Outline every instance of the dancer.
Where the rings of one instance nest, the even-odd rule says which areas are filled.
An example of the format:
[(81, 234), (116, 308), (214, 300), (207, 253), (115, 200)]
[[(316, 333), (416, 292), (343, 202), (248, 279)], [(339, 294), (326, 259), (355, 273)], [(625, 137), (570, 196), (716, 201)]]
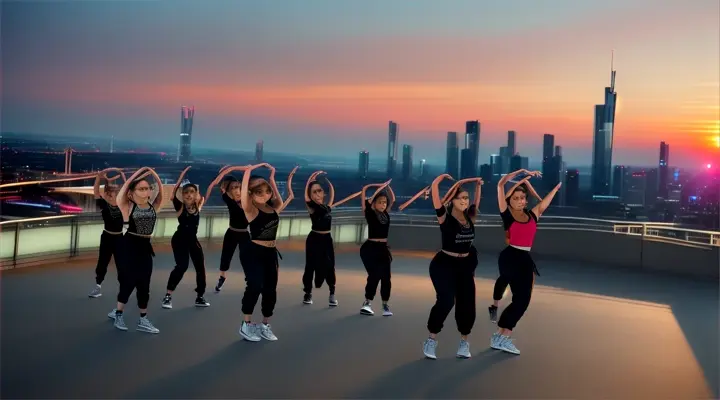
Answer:
[[(143, 167), (134, 174), (124, 183), (117, 196), (117, 203), (122, 213), (124, 221), (129, 221), (128, 227), (123, 239), (124, 245), (124, 253), (122, 260), (120, 289), (117, 298), (117, 307), (108, 314), (109, 318), (114, 319), (115, 328), (126, 331), (127, 327), (124, 321), (123, 312), (131, 294), (135, 289), (140, 313), (140, 318), (136, 330), (156, 334), (160, 331), (147, 319), (147, 307), (149, 299), (154, 254), (151, 241), (157, 217), (155, 209), (161, 207), (163, 196), (163, 188), (161, 180), (154, 170), (148, 167)], [(158, 187), (158, 192), (154, 200), (150, 203), (151, 187), (146, 178), (149, 174), (153, 176)]]
[[(383, 316), (392, 316), (393, 314), (388, 304), (391, 291), (391, 268), (392, 256), (387, 241), (390, 223), (389, 211), (394, 203), (396, 197), (390, 185), (391, 179), (383, 184), (375, 184), (367, 185), (361, 190), (362, 208), (368, 227), (368, 238), (360, 249), (360, 256), (368, 274), (365, 290), (365, 300), (359, 312), (366, 315), (374, 315), (371, 303), (375, 296), (378, 284), (382, 284), (380, 290), (383, 312)], [(370, 198), (366, 200), (366, 191), (373, 186), (378, 188)]]
[[(477, 257), (473, 255), (472, 246), (475, 236), (474, 224), (479, 206), (481, 178), (469, 178), (458, 181), (449, 191), (449, 204), (442, 204), (439, 185), (445, 178), (452, 178), (447, 173), (436, 177), (431, 186), (432, 198), (441, 232), (442, 242), (442, 250), (438, 252), (430, 263), (429, 272), (436, 294), (437, 300), (431, 310), (427, 325), (429, 336), (424, 343), (423, 351), (426, 358), (436, 359), (437, 335), (442, 329), (444, 322), (451, 310), (455, 305), (455, 318), (461, 338), (458, 350), (456, 354), (458, 358), (470, 358), (471, 354), (467, 339), (473, 327), (476, 315), (475, 304), (475, 289), (474, 272), (477, 265)], [(469, 193), (461, 184), (475, 181), (477, 190), (472, 204), (470, 203)]]
[[(118, 282), (120, 282), (120, 268), (118, 268), (121, 244), (123, 225), (123, 219), (122, 214), (117, 205), (116, 198), (118, 191), (118, 187), (111, 182), (121, 177), (125, 181), (125, 175), (120, 169), (114, 168), (109, 168), (99, 172), (95, 180), (93, 190), (96, 201), (96, 205), (101, 211), (104, 226), (100, 241), (99, 255), (95, 271), (96, 279), (96, 284), (93, 290), (88, 294), (89, 298), (97, 298), (102, 296), (101, 286), (107, 273), (108, 268), (111, 258), (115, 257), (116, 270)], [(111, 179), (106, 176), (110, 171), (116, 171), (120, 173)], [(106, 182), (102, 193), (100, 191), (100, 183), (103, 178)]]
[(178, 227), (171, 240), (171, 244), (176, 264), (168, 279), (167, 290), (161, 304), (162, 308), (172, 309), (172, 294), (187, 270), (191, 259), (196, 272), (196, 298), (195, 307), (206, 307), (210, 305), (204, 298), (206, 286), (206, 275), (204, 254), (200, 243), (197, 237), (197, 233), (200, 220), (200, 215), (205, 199), (200, 195), (198, 186), (182, 179), (191, 167), (189, 165), (180, 175), (173, 191), (172, 202), (178, 218)]
[(316, 171), (308, 179), (305, 189), (305, 197), (306, 207), (310, 216), (312, 224), (311, 231), (306, 238), (306, 261), (304, 273), (302, 279), (304, 295), (303, 304), (313, 304), (312, 296), (313, 276), (316, 289), (320, 288), (325, 281), (329, 288), (329, 306), (334, 307), (339, 305), (335, 295), (335, 288), (336, 282), (334, 244), (331, 234), (332, 209), (356, 197), (360, 196), (361, 192), (354, 193), (338, 202), (334, 202), (335, 191), (331, 182), (326, 178), (329, 189), (329, 202), (325, 204), (325, 191), (317, 179), (319, 175), (327, 173), (323, 171)]
[(220, 275), (217, 283), (215, 287), (215, 293), (219, 293), (227, 279), (227, 272), (230, 268), (230, 265), (236, 249), (240, 249), (244, 243), (250, 240), (247, 228), (248, 224), (246, 217), (241, 205), (241, 183), (234, 176), (227, 176), (229, 173), (237, 171), (245, 171), (249, 166), (238, 166), (236, 167), (223, 167), (217, 177), (209, 186), (205, 197), (208, 199), (215, 185), (222, 181), (220, 188), (223, 200), (227, 206), (229, 214), (229, 226), (224, 236), (220, 262)]
[(427, 186), (421, 190), (414, 195), (407, 201), (399, 206), (397, 210), (402, 211), (406, 208), (412, 203), (420, 197), (424, 195), (426, 199), (428, 195), (429, 197), (430, 186)]
[[(288, 196), (283, 203), (275, 181), (275, 168), (266, 163), (250, 166), (245, 170), (242, 182), (242, 206), (249, 224), (250, 241), (246, 242), (240, 252), (241, 263), (246, 277), (246, 287), (242, 300), (242, 310), (244, 317), (239, 332), (243, 339), (255, 342), (263, 338), (270, 341), (278, 340), (271, 328), (269, 321), (273, 314), (277, 299), (277, 289), (279, 268), (278, 257), (282, 258), (275, 246), (275, 242), (279, 223), (279, 215), (293, 199), (292, 178), (297, 169), (293, 169), (287, 180)], [(262, 323), (257, 327), (252, 321), (252, 315), (258, 300), (262, 294), (261, 310), (263, 317)], [(270, 168), (269, 180), (252, 174), (254, 170), (261, 167)]]
[[(497, 323), (497, 312), (499, 305), (499, 303), (508, 287), (509, 283), (505, 276), (499, 275), (494, 284), (493, 297), (493, 304), (488, 307), (490, 321), (493, 323)], [(511, 180), (507, 181), (516, 184), (507, 192), (506, 198), (509, 198), (517, 190), (521, 190), (527, 192), (528, 187), (524, 184), (533, 176), (540, 176), (540, 171), (536, 171), (529, 175), (519, 182), (515, 182)], [(510, 234), (504, 223), (505, 235), (505, 244), (510, 245)], [(533, 188), (532, 192), (533, 196), (537, 198), (539, 202), (543, 200), (542, 199)]]
[[(528, 211), (526, 207), (527, 203), (527, 193), (520, 185), (516, 186), (509, 197), (505, 196), (504, 183), (502, 179), (498, 184), (498, 204), (505, 228), (509, 234), (509, 245), (499, 254), (498, 263), (501, 277), (509, 283), (512, 293), (512, 301), (505, 309), (499, 318), (497, 332), (492, 335), (490, 342), (491, 348), (515, 354), (521, 354), (510, 338), (513, 330), (529, 306), (537, 269), (530, 253), (536, 232), (538, 219), (549, 206), (561, 186), (561, 182), (537, 205)], [(521, 172), (525, 172), (532, 176), (540, 176), (539, 172), (531, 172), (520, 170), (508, 175), (514, 176)], [(531, 189), (530, 182), (525, 180), (524, 185)]]

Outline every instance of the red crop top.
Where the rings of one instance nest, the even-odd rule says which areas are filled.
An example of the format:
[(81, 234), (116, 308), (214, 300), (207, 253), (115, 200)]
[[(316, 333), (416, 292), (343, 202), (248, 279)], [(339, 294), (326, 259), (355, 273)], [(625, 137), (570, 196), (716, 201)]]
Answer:
[(522, 248), (529, 251), (532, 246), (537, 229), (537, 217), (533, 212), (526, 209), (524, 211), (528, 216), (529, 218), (527, 222), (521, 222), (514, 219), (509, 208), (500, 214), (502, 218), (504, 227), (506, 231), (509, 242), (509, 245)]

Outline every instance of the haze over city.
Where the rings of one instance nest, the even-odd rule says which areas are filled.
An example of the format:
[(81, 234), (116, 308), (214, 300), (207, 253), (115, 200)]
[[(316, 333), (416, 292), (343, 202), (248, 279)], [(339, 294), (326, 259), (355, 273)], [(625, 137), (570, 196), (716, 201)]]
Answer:
[(611, 52), (614, 48), (618, 98), (613, 163), (656, 164), (660, 140), (673, 144), (673, 165), (695, 167), (720, 155), (718, 134), (719, 8), (717, 0), (677, 1), (554, 1), (550, 4), (524, 1), (502, 4), (472, 0), (443, 3), (434, 1), (352, 2), (321, 1), (287, 2), (200, 2), (179, 0), (170, 2), (3, 2), (2, 11), (4, 94), (2, 115), (4, 131), (107, 137), (111, 136), (177, 144), (177, 109), (182, 104), (197, 107), (193, 145), (251, 150), (257, 140), (263, 138), (267, 150), (319, 154), (330, 152), (355, 157), (358, 150), (369, 150), (373, 161), (386, 157), (388, 119), (399, 123), (402, 143), (412, 143), (417, 156), (443, 164), (446, 131), (462, 131), (466, 119), (481, 121), (480, 160), (486, 160), (504, 142), (507, 130), (518, 131), (518, 151), (534, 161), (541, 157), (542, 133), (552, 133), (563, 146), (568, 164), (589, 164), (593, 137), (593, 105), (603, 102), (603, 87), (609, 85)]

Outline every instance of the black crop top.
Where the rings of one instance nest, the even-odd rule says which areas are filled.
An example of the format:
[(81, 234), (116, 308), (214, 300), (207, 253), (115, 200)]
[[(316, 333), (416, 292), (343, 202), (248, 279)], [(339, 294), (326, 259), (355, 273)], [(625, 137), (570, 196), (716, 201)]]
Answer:
[(223, 201), (226, 203), (229, 212), (230, 218), (229, 226), (234, 229), (247, 229), (248, 223), (246, 216), (239, 202), (236, 201), (230, 197), (227, 193), (223, 193), (222, 196)]
[(182, 212), (178, 215), (177, 219), (179, 224), (177, 230), (179, 232), (195, 235), (197, 234), (200, 218), (200, 212), (196, 211), (194, 214), (189, 212), (182, 202), (175, 197), (172, 198), (173, 205), (176, 211), (180, 211), (182, 208)]
[(279, 227), (279, 216), (275, 211), (268, 213), (258, 210), (258, 216), (250, 222), (248, 226), (251, 239), (256, 240), (268, 240), (266, 241), (276, 240), (278, 225)]
[(311, 221), (312, 223), (311, 230), (322, 232), (331, 230), (332, 217), (331, 212), (331, 208), (328, 206), (323, 204), (319, 204), (311, 200), (305, 204), (313, 211), (310, 214)]
[(389, 231), (390, 221), (390, 217), (387, 211), (379, 212), (373, 209), (370, 202), (366, 200), (365, 207), (365, 216), (368, 226), (368, 239), (387, 239)]
[(101, 209), (101, 213), (104, 223), (104, 228), (106, 231), (119, 233), (123, 231), (123, 217), (119, 207), (111, 205), (104, 198), (96, 199), (96, 206)]
[(148, 203), (149, 207), (144, 209), (139, 207), (132, 201), (132, 207), (129, 219), (129, 223), (127, 232), (134, 233), (141, 235), (152, 235), (153, 233), (156, 221), (156, 213), (152, 205)]
[(467, 225), (461, 225), (459, 221), (452, 216), (452, 214), (447, 214), (447, 208), (443, 207), (435, 210), (438, 217), (445, 215), (444, 223), (440, 224), (442, 243), (442, 250), (454, 253), (469, 253), (474, 241), (475, 233), (474, 224), (468, 218)]

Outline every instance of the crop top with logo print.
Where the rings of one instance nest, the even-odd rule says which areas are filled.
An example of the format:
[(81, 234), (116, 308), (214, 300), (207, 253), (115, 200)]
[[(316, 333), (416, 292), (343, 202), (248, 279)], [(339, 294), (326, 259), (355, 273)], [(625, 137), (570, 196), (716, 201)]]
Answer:
[(103, 219), (104, 225), (104, 230), (109, 232), (120, 233), (123, 231), (123, 218), (121, 210), (118, 206), (114, 206), (110, 204), (103, 198), (98, 198), (100, 199), (96, 199), (96, 206), (101, 209), (101, 214)]
[(251, 221), (249, 223), (248, 227), (251, 239), (256, 240), (271, 241), (276, 240), (277, 231), (279, 223), (279, 217), (276, 211), (268, 213), (258, 210), (258, 215)]
[(246, 216), (239, 202), (236, 201), (230, 197), (227, 193), (223, 193), (222, 196), (223, 201), (226, 203), (229, 213), (230, 218), (229, 225), (231, 228), (240, 230), (247, 229), (248, 223)]
[(127, 232), (142, 235), (152, 235), (153, 233), (156, 221), (156, 213), (152, 205), (148, 204), (148, 208), (139, 208), (136, 203), (132, 202), (132, 209), (129, 218), (129, 223)]
[(199, 223), (200, 217), (200, 213), (197, 209), (195, 213), (190, 213), (187, 209), (182, 202), (175, 197), (172, 198), (173, 205), (176, 211), (180, 211), (182, 208), (182, 212), (177, 216), (178, 222), (178, 226), (177, 231), (183, 233), (192, 235), (196, 235), (198, 230)]
[(365, 218), (368, 225), (368, 239), (387, 239), (389, 231), (390, 221), (390, 217), (387, 211), (379, 212), (373, 209), (371, 203), (366, 200), (365, 209)]
[(314, 211), (310, 215), (312, 225), (310, 230), (321, 232), (330, 231), (332, 222), (331, 207), (323, 204), (319, 204), (311, 200), (306, 203), (309, 208)]
[(439, 217), (446, 215), (444, 222), (440, 225), (442, 241), (442, 250), (449, 252), (462, 254), (470, 252), (475, 238), (475, 231), (473, 223), (469, 218), (464, 226), (447, 211), (446, 206), (436, 210), (436, 215)]
[(528, 222), (522, 222), (518, 221), (513, 217), (509, 208), (500, 214), (503, 221), (504, 228), (507, 232), (507, 236), (509, 241), (509, 245), (522, 250), (530, 251), (533, 244), (535, 235), (537, 230), (537, 217), (534, 212), (524, 209), (524, 213), (528, 215)]

